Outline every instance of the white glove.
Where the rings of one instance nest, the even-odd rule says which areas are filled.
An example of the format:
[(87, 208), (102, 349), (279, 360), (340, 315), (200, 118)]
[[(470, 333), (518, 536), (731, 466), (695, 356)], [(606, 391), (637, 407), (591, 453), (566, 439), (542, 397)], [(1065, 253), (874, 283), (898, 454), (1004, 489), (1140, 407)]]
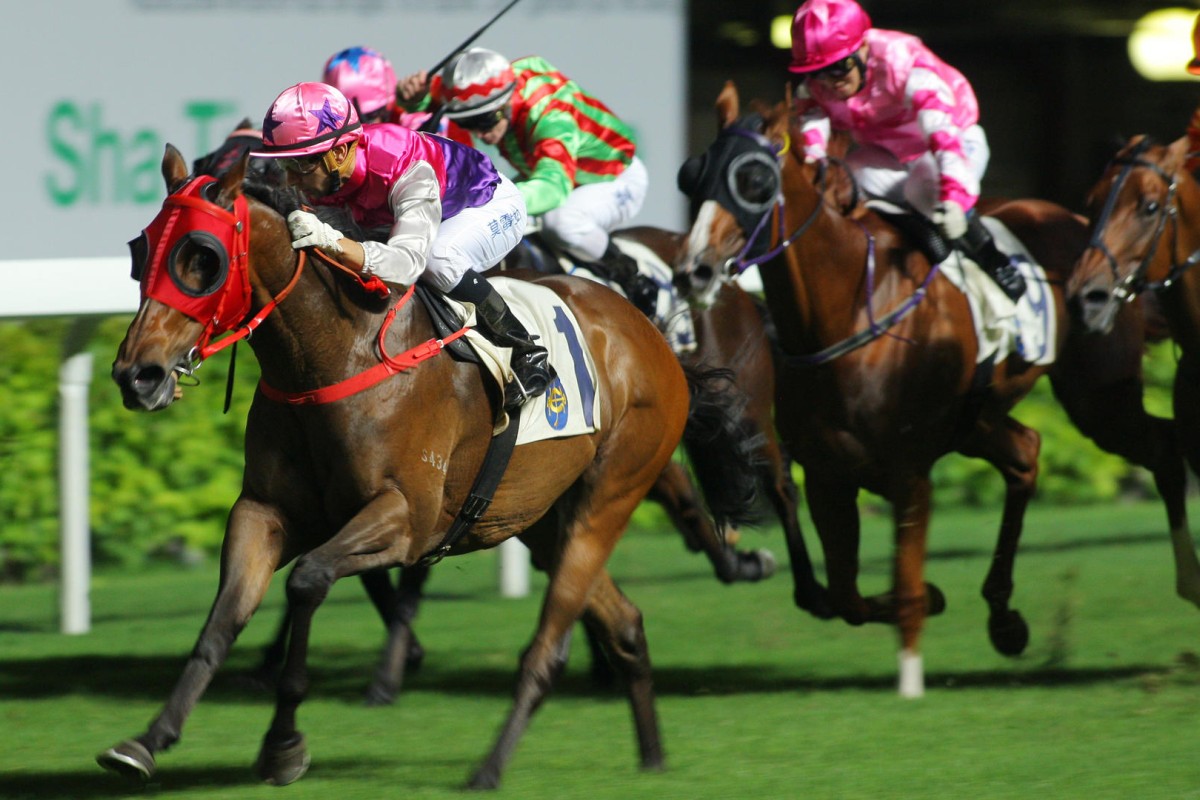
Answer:
[(956, 202), (948, 200), (938, 205), (935, 209), (931, 219), (947, 239), (954, 240), (961, 238), (967, 231), (967, 222), (964, 209)]
[(342, 233), (320, 220), (313, 213), (297, 210), (289, 214), (287, 220), (293, 240), (292, 247), (296, 249), (313, 246), (334, 255), (344, 253), (339, 241), (343, 237)]

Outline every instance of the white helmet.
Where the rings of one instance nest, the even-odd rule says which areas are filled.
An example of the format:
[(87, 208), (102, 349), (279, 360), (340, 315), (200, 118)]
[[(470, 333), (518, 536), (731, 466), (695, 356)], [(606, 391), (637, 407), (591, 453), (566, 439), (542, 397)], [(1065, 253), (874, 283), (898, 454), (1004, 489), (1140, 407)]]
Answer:
[(516, 80), (511, 65), (507, 59), (494, 51), (483, 48), (472, 48), (455, 55), (431, 81), (430, 90), (433, 100), (443, 107), (445, 117), (453, 120), (471, 117), (496, 111), (504, 106), (512, 95), (516, 85)]

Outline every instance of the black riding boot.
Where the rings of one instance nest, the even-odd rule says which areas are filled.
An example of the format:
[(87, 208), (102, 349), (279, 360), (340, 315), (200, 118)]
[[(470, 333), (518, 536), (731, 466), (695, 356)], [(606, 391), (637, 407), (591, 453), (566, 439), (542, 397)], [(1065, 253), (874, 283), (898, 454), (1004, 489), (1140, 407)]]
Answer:
[(547, 348), (535, 343), (535, 339), (512, 312), (505, 301), (483, 275), (472, 270), (447, 294), (454, 299), (474, 303), (476, 311), (476, 329), (495, 345), (512, 349), (511, 362), (514, 378), (505, 388), (504, 408), (510, 412), (518, 409), (527, 399), (543, 394), (556, 375), (548, 360)]
[(655, 314), (659, 289), (653, 280), (640, 273), (635, 259), (621, 251), (614, 243), (610, 241), (604, 254), (596, 266), (596, 271), (602, 277), (619, 285), (633, 304), (647, 316), (653, 318)]
[(972, 210), (967, 216), (968, 224), (966, 233), (953, 243), (979, 265), (997, 284), (1007, 296), (1015, 302), (1025, 293), (1026, 287), (1025, 281), (1019, 270), (1009, 257), (1000, 251), (976, 211)]

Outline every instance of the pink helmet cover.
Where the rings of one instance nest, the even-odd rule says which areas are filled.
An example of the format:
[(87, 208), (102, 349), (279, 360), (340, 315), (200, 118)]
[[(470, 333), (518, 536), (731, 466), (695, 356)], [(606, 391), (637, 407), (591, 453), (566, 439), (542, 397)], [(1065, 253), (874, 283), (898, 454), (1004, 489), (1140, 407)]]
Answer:
[(340, 142), (357, 140), (361, 135), (361, 125), (357, 112), (343, 94), (333, 86), (317, 82), (302, 82), (286, 89), (275, 99), (263, 120), (263, 147), (251, 154), (260, 157), (273, 158), (302, 156), (326, 152)]
[(334, 54), (326, 63), (323, 80), (341, 91), (356, 107), (360, 115), (367, 115), (387, 106), (394, 104), (396, 96), (396, 76), (391, 62), (374, 49), (363, 47), (351, 47)]
[(798, 9), (792, 22), (792, 61), (788, 69), (795, 74), (818, 70), (850, 55), (860, 47), (872, 23), (868, 15), (854, 0), (807, 0)]

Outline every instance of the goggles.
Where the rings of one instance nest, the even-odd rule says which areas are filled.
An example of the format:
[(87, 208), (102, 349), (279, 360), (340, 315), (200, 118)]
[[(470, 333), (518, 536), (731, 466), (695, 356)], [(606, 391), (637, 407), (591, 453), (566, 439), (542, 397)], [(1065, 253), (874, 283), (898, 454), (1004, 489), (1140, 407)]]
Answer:
[(496, 126), (505, 118), (504, 113), (504, 109), (496, 109), (496, 110), (477, 115), (454, 120), (457, 125), (466, 130), (479, 133), (487, 132)]
[(805, 74), (808, 79), (835, 81), (841, 80), (851, 73), (861, 62), (856, 53), (842, 59), (817, 70)]
[(295, 157), (280, 158), (278, 161), (281, 167), (285, 172), (293, 174), (306, 175), (313, 173), (322, 163), (324, 159), (325, 153)]

